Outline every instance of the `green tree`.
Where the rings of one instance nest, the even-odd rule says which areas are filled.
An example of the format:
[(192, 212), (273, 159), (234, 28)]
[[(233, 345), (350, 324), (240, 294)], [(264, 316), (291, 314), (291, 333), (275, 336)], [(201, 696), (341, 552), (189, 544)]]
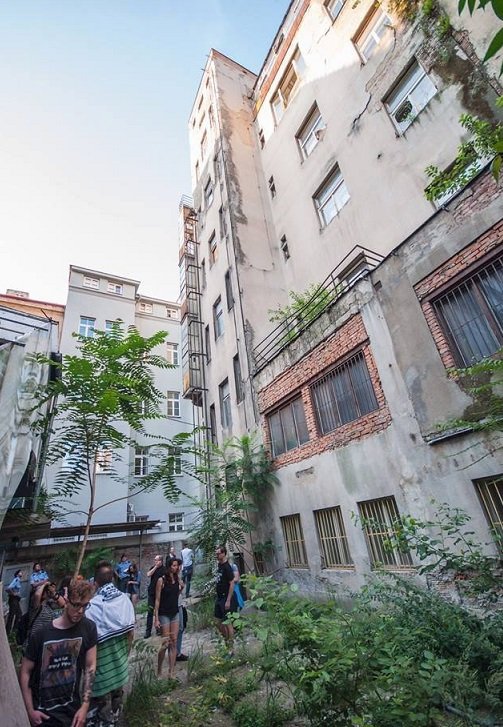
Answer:
[[(165, 440), (153, 440), (152, 445), (158, 449), (158, 459), (147, 475), (136, 482), (131, 491), (97, 506), (97, 495), (100, 479), (97, 475), (98, 470), (105, 467), (113, 482), (123, 482), (116, 472), (115, 466), (127, 448), (136, 444), (134, 437), (139, 434), (147, 438), (144, 422), (161, 417), (159, 408), (164, 396), (155, 386), (154, 375), (156, 370), (171, 367), (164, 358), (153, 352), (166, 339), (167, 333), (159, 332), (145, 339), (132, 325), (125, 331), (118, 321), (110, 332), (95, 331), (93, 337), (86, 337), (76, 334), (78, 354), (65, 355), (58, 366), (61, 376), (50, 382), (37, 395), (38, 406), (49, 400), (56, 400), (56, 407), (50, 415), (39, 418), (35, 425), (40, 431), (50, 434), (47, 458), (48, 465), (62, 462), (56, 475), (50, 501), (50, 506), (61, 514), (77, 493), (87, 490), (89, 506), (85, 512), (85, 529), (75, 566), (75, 574), (79, 572), (86, 549), (92, 520), (98, 510), (114, 501), (128, 499), (136, 494), (162, 487), (166, 497), (174, 502), (180, 495), (174, 475), (175, 455), (191, 435), (177, 435), (171, 443)], [(41, 356), (37, 357), (45, 363), (53, 363)]]

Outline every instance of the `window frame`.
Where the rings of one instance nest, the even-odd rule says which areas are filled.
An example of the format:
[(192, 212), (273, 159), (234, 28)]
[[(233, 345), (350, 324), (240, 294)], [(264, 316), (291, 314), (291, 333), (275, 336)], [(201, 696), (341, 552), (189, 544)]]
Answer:
[(96, 318), (81, 315), (79, 318), (79, 335), (88, 338), (93, 338), (96, 328)]
[(213, 314), (214, 336), (215, 342), (223, 335), (225, 330), (224, 321), (224, 311), (221, 296), (219, 296), (213, 305)]
[(280, 122), (287, 108), (298, 89), (302, 79), (302, 75), (305, 68), (305, 63), (301, 52), (298, 45), (293, 52), (287, 65), (276, 88), (270, 99), (270, 104), (274, 120), (277, 125)]
[(94, 290), (99, 290), (99, 283), (100, 283), (99, 279), (89, 276), (83, 276), (82, 287), (83, 287)]
[(289, 260), (291, 256), (286, 235), (283, 235), (280, 239), (280, 249), (283, 254), (284, 259), (285, 261)]
[(143, 477), (149, 475), (149, 458), (148, 447), (136, 446), (134, 453), (134, 470), (133, 468), (134, 477)]
[(107, 292), (116, 295), (123, 295), (123, 284), (112, 282), (114, 281), (107, 281)]
[(218, 241), (216, 236), (216, 232), (214, 229), (208, 240), (208, 253), (210, 268), (216, 263), (219, 257)]
[[(321, 140), (316, 136), (316, 132), (325, 127), (323, 118), (316, 102), (310, 110), (296, 134), (295, 137), (302, 161), (305, 161), (313, 152)], [(307, 152), (308, 143), (314, 138), (315, 140), (314, 146), (310, 147)]]
[(220, 413), (221, 424), (224, 429), (230, 429), (232, 426), (232, 409), (231, 411), (232, 403), (230, 389), (229, 379), (225, 378), (219, 385), (219, 391)]
[(203, 192), (205, 203), (205, 209), (207, 209), (212, 205), (214, 198), (214, 187), (213, 182), (211, 176), (210, 176), (204, 188)]
[(179, 357), (179, 344), (175, 342), (168, 341), (166, 344), (166, 359), (168, 363), (174, 366), (180, 366)]
[(232, 286), (231, 273), (230, 269), (225, 272), (224, 280), (226, 297), (227, 310), (229, 311), (233, 309), (235, 301), (234, 298)]
[(287, 558), (287, 567), (296, 569), (309, 568), (300, 512), (289, 515), (280, 517), (280, 521)]
[(211, 337), (210, 328), (209, 324), (205, 326), (204, 331), (205, 350), (206, 356), (206, 361), (208, 364), (211, 360)]
[(152, 303), (145, 302), (141, 301), (140, 303), (139, 301), (139, 312), (147, 314), (152, 314), (153, 312), (153, 307)]
[[(377, 29), (385, 28), (387, 23), (392, 26), (392, 20), (390, 16), (377, 1), (367, 14), (352, 39), (353, 44), (364, 65), (366, 64), (374, 54), (381, 43), (384, 34), (375, 36)], [(371, 37), (377, 42), (373, 46), (369, 55), (366, 54), (365, 49), (366, 44)]]
[(185, 530), (185, 526), (184, 517), (185, 513), (184, 512), (180, 513), (168, 513), (168, 532), (182, 532)]
[[(503, 473), (492, 477), (481, 478), (473, 481), (480, 504), (497, 549), (502, 556), (503, 554)], [(490, 490), (490, 485), (494, 485), (494, 495)]]
[(341, 507), (339, 506), (334, 506), (330, 507), (313, 510), (313, 515), (318, 539), (322, 569), (342, 569), (353, 568), (354, 564), (351, 555)]
[[(362, 523), (370, 561), (372, 569), (378, 568), (391, 571), (400, 570), (414, 570), (414, 564), (409, 550), (401, 550), (397, 547), (390, 547), (385, 544), (390, 542), (390, 536), (394, 536), (398, 533), (392, 524), (400, 519), (400, 515), (396, 501), (393, 495), (366, 500), (357, 503), (358, 509)], [(383, 514), (383, 520), (378, 519)]]
[[(396, 81), (383, 99), (383, 101), (389, 117), (398, 135), (403, 135), (438, 92), (437, 88), (426, 71), (417, 58), (413, 58), (405, 70)], [(423, 106), (416, 105), (411, 96), (426, 78), (433, 92), (428, 97)], [(407, 116), (403, 122), (399, 122), (396, 118), (400, 110), (407, 102), (411, 107), (411, 111)], [(414, 78), (415, 69), (417, 69), (416, 77)]]
[(181, 414), (181, 407), (180, 392), (173, 390), (168, 390), (166, 396), (167, 412), (167, 416), (173, 418), (180, 418)]
[[(271, 445), (271, 454), (274, 459), (288, 452), (299, 448), (310, 441), (310, 437), (309, 432), (302, 394), (300, 392), (281, 405), (267, 413), (266, 420), (269, 433), (269, 438)], [(285, 432), (286, 423), (285, 418), (287, 411), (292, 420), (296, 442), (293, 446), (288, 446), (287, 434)], [(276, 417), (281, 428), (282, 442), (278, 448), (278, 440), (275, 436), (273, 421)], [(303, 422), (298, 421), (297, 416), (299, 408), (303, 417)], [(305, 432), (301, 432), (301, 425), (303, 425)]]
[(178, 320), (178, 309), (174, 307), (170, 306), (166, 306), (166, 315), (168, 319), (174, 320)]
[(268, 188), (270, 193), (271, 199), (275, 199), (277, 192), (273, 175), (272, 174), (268, 181)]
[(96, 475), (104, 475), (112, 473), (112, 451), (109, 449), (103, 449), (96, 453), (95, 463), (94, 461)]
[(236, 404), (240, 404), (244, 399), (244, 389), (240, 361), (239, 353), (236, 353), (233, 359), (233, 371), (235, 387), (236, 400)]
[[(336, 164), (318, 187), (312, 198), (318, 217), (321, 229), (325, 229), (333, 220), (337, 218), (341, 211), (351, 198), (342, 173), (338, 164)], [(325, 210), (333, 199), (335, 209), (335, 213), (328, 220), (325, 216)], [(345, 195), (341, 204), (338, 203), (336, 196), (340, 190), (345, 190)]]
[[(332, 22), (334, 22), (340, 14), (345, 4), (346, 0), (324, 0), (324, 6)], [(332, 12), (333, 6), (339, 6), (335, 14)]]
[[(340, 428), (374, 412), (379, 410), (379, 404), (365, 356), (364, 349), (359, 349), (336, 363), (310, 384), (309, 389), (317, 430), (319, 436), (326, 436)], [(363, 364), (358, 376), (364, 375), (358, 383), (357, 378), (357, 364)], [(346, 418), (351, 407), (358, 414), (351, 418)], [(364, 410), (363, 405), (365, 396), (372, 407)], [(358, 396), (357, 392), (361, 392), (361, 400)], [(320, 403), (323, 397), (325, 404)]]

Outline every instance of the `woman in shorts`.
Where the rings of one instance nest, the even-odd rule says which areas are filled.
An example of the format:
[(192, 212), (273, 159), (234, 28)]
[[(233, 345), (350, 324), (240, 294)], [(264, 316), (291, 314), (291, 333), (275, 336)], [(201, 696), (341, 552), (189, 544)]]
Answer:
[(158, 579), (156, 587), (156, 594), (154, 610), (154, 624), (156, 628), (161, 628), (162, 641), (158, 656), (158, 663), (157, 676), (161, 677), (162, 667), (166, 651), (168, 651), (168, 679), (174, 679), (176, 659), (176, 645), (179, 627), (179, 609), (178, 602), (180, 593), (183, 588), (183, 583), (179, 578), (180, 562), (175, 558), (168, 558), (164, 575)]

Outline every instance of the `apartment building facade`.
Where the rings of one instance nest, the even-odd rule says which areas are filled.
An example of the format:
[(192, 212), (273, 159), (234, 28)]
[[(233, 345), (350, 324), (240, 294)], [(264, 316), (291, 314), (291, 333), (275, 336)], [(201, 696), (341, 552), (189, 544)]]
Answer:
[[(427, 165), (448, 168), (464, 133), (457, 119), (467, 112), (495, 120), (494, 101), (499, 89), (494, 66), (480, 63), (493, 31), (490, 16), (459, 17), (453, 2), (436, 6), (431, 17), (406, 18), (385, 4), (298, 0), (291, 2), (258, 76), (214, 50), (210, 52), (189, 121), (195, 224), (192, 249), (197, 253), (206, 424), (214, 442), (257, 429), (269, 449), (280, 483), (261, 517), (259, 539), (272, 544), (268, 567), (312, 590), (333, 583), (355, 588), (370, 569), (382, 561), (391, 569), (410, 570), (414, 564), (411, 554), (386, 553), (382, 543), (397, 514), (432, 515), (432, 499), (468, 510), (479, 535), (491, 547), (491, 529), (501, 532), (503, 515), (503, 464), (497, 447), (479, 434), (439, 437), (436, 425), (461, 415), (473, 401), (448, 370), (493, 354), (502, 346), (501, 195), (484, 162), (471, 168), (471, 183), (434, 203), (426, 200)], [(313, 284), (322, 291), (313, 308), (288, 315), (289, 291), (313, 290)], [(361, 519), (381, 523), (375, 532), (361, 527)], [(285, 314), (279, 326), (271, 312), (280, 306)]]
[[(62, 334), (61, 347), (62, 354), (73, 354), (77, 352), (74, 333), (92, 337), (95, 330), (108, 331), (116, 321), (123, 327), (135, 326), (141, 335), (148, 337), (159, 331), (168, 331), (168, 338), (155, 352), (171, 363), (173, 368), (158, 370), (155, 375), (156, 387), (166, 395), (161, 418), (148, 421), (145, 426), (146, 436), (136, 435), (136, 446), (129, 448), (118, 462), (114, 460), (112, 476), (106, 454), (98, 472), (97, 505), (102, 507), (96, 513), (93, 523), (100, 531), (93, 537), (119, 547), (119, 541), (125, 545), (138, 541), (138, 530), (120, 531), (120, 524), (136, 524), (143, 529), (150, 522), (156, 523), (155, 527), (146, 529), (142, 536), (143, 542), (178, 543), (185, 537), (195, 512), (194, 507), (188, 498), (199, 495), (198, 485), (183, 472), (182, 461), (177, 459), (174, 465), (179, 487), (184, 494), (177, 503), (168, 503), (160, 489), (131, 496), (136, 484), (155, 463), (155, 449), (152, 442), (173, 438), (178, 433), (192, 430), (192, 408), (181, 396), (180, 337), (180, 309), (177, 303), (144, 296), (139, 291), (139, 281), (72, 265), (70, 269), (68, 296)], [(66, 518), (65, 526), (82, 526), (88, 493), (82, 492), (72, 497), (71, 510)], [(64, 533), (58, 536), (56, 523), (51, 544), (73, 541), (77, 536)], [(64, 467), (65, 463), (61, 462), (48, 470), (48, 490), (57, 467)], [(102, 526), (111, 525), (109, 532)]]

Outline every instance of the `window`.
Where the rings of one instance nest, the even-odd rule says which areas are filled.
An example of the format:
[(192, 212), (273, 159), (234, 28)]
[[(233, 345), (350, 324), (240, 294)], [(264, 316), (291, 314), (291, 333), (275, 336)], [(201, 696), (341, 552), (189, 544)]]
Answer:
[(211, 360), (211, 351), (210, 332), (210, 328), (208, 324), (205, 328), (204, 332), (205, 344), (205, 349), (206, 357), (208, 364)]
[(227, 234), (227, 224), (225, 215), (225, 211), (223, 206), (221, 206), (219, 210), (219, 220), (220, 234), (221, 238), (225, 238)]
[(503, 254), (445, 294), (432, 302), (448, 340), (457, 365), (468, 366), (496, 352), (503, 344)]
[(180, 393), (176, 391), (167, 391), (167, 417), (180, 417)]
[(469, 143), (466, 143), (467, 151), (466, 159), (462, 162), (457, 160), (446, 167), (443, 171), (453, 177), (454, 181), (453, 185), (439, 196), (431, 197), (432, 185), (430, 185), (425, 189), (426, 197), (432, 201), (437, 208), (441, 208), (460, 191), (472, 181), (475, 177), (491, 159), (490, 156), (478, 157), (476, 152), (473, 148), (473, 159), (468, 152)]
[(224, 332), (223, 308), (222, 305), (221, 298), (219, 297), (213, 306), (213, 315), (214, 331), (215, 339), (218, 339)]
[(96, 319), (88, 317), (81, 316), (79, 326), (79, 335), (86, 337), (93, 337), (94, 335)]
[(225, 289), (226, 295), (227, 309), (230, 310), (233, 308), (234, 304), (231, 276), (230, 269), (225, 274)]
[(177, 476), (182, 475), (182, 451), (180, 447), (176, 446), (169, 447), (169, 453), (170, 457), (172, 457), (170, 469), (172, 474)]
[(259, 551), (253, 551), (253, 556), (255, 569), (257, 574), (261, 575), (265, 575), (265, 569), (264, 556), (263, 552)]
[(244, 399), (243, 383), (242, 378), (240, 363), (239, 354), (236, 354), (233, 358), (233, 368), (235, 384), (236, 400), (238, 404)]
[(105, 449), (97, 453), (95, 461), (95, 470), (96, 474), (106, 474), (111, 471), (112, 461), (112, 452)]
[(275, 177), (271, 176), (268, 181), (268, 185), (271, 197), (273, 199), (276, 195), (276, 189), (275, 185), (274, 178)]
[(218, 257), (218, 247), (216, 234), (214, 230), (208, 242), (210, 267), (217, 261)]
[(362, 58), (363, 62), (367, 62), (373, 54), (380, 43), (385, 33), (387, 28), (392, 26), (391, 19), (383, 9), (376, 3), (353, 39), (353, 41), (359, 52)]
[(285, 261), (289, 259), (290, 257), (289, 249), (286, 236), (284, 235), (283, 235), (280, 240), (280, 248), (283, 254), (284, 259)]
[(151, 303), (140, 302), (139, 305), (139, 311), (145, 313), (152, 313), (153, 311), (153, 307)]
[(339, 168), (337, 165), (330, 174), (324, 181), (313, 197), (314, 202), (319, 216), (321, 227), (326, 227), (342, 209), (345, 204), (349, 201), (350, 196)]
[(169, 513), (168, 518), (168, 532), (180, 532), (184, 530), (184, 513)]
[(232, 424), (230, 391), (228, 379), (225, 379), (219, 386), (219, 394), (221, 414), (221, 423), (223, 428), (230, 428)]
[(215, 406), (216, 405), (212, 404), (209, 411), (210, 415), (210, 431), (211, 441), (214, 445), (218, 443), (217, 437), (216, 416)]
[(483, 508), (484, 512), (495, 538), (499, 550), (503, 553), (503, 476), (499, 476), (477, 481), (474, 483)]
[(321, 133), (325, 126), (320, 112), (316, 104), (304, 122), (297, 134), (296, 138), (302, 158), (305, 159), (309, 156), (317, 145), (321, 137)]
[(198, 128), (201, 128), (204, 122), (205, 118), (205, 114), (204, 111), (200, 118), (198, 125)]
[(110, 334), (113, 330), (114, 321), (108, 320), (106, 320), (105, 323), (105, 332), (108, 334)]
[(384, 100), (387, 109), (397, 130), (402, 133), (409, 127), (417, 116), (427, 105), (436, 92), (436, 87), (419, 63), (415, 61), (397, 83), (392, 90)]
[(400, 516), (394, 497), (390, 496), (373, 500), (358, 503), (371, 563), (372, 566), (377, 566), (392, 570), (399, 568), (409, 568), (413, 565), (409, 551), (398, 547), (395, 540)]
[(176, 343), (168, 342), (166, 345), (166, 350), (167, 356), (166, 356), (168, 363), (169, 363), (175, 366), (179, 366), (179, 357), (178, 344)]
[(123, 288), (122, 284), (120, 284), (109, 281), (107, 287), (107, 291), (114, 294), (118, 295), (122, 295), (123, 293)]
[(298, 513), (280, 518), (286, 549), (288, 567), (308, 567), (307, 557), (300, 516)]
[(201, 139), (200, 145), (201, 159), (204, 160), (206, 156), (207, 152), (207, 134), (205, 131)]
[(83, 279), (83, 287), (85, 287), (93, 289), (99, 289), (99, 279), (93, 278), (88, 276), (84, 276)]
[(311, 386), (311, 390), (318, 428), (321, 434), (325, 434), (378, 408), (377, 402), (363, 353), (361, 351), (341, 365), (337, 366)]
[(209, 124), (212, 129), (214, 126), (215, 121), (214, 118), (214, 114), (212, 106), (210, 106), (208, 110), (208, 114)]
[(222, 167), (220, 155), (217, 153), (214, 158), (213, 162), (215, 179), (218, 180), (222, 179)]
[(166, 309), (166, 316), (171, 319), (178, 319), (178, 309), (173, 307), (167, 306)]
[(299, 396), (285, 406), (273, 413), (267, 416), (271, 440), (272, 452), (274, 458), (309, 441), (309, 435), (306, 422), (302, 398)]
[(148, 475), (148, 449), (145, 447), (135, 447), (134, 464), (134, 476), (139, 477)]
[(214, 196), (214, 191), (213, 184), (211, 176), (205, 186), (204, 191), (205, 207), (208, 208), (212, 204)]
[(200, 174), (200, 170), (199, 161), (197, 161), (195, 165), (195, 174), (196, 182), (200, 181), (199, 180)]
[(260, 129), (258, 133), (260, 148), (263, 149), (265, 145), (265, 138), (264, 133), (262, 129)]
[(205, 289), (207, 284), (206, 273), (206, 264), (204, 258), (201, 263), (201, 282), (203, 291)]
[(333, 21), (337, 18), (341, 11), (344, 5), (345, 0), (325, 0), (325, 6), (329, 15)]
[(329, 568), (352, 565), (352, 561), (349, 550), (341, 509), (339, 506), (314, 511), (314, 517), (319, 540), (322, 564), (322, 568)]
[(299, 49), (297, 48), (292, 58), (285, 71), (277, 89), (271, 100), (271, 105), (276, 124), (280, 121), (283, 115), (284, 111), (287, 107), (291, 98), (298, 87), (299, 80), (305, 68), (305, 64)]

